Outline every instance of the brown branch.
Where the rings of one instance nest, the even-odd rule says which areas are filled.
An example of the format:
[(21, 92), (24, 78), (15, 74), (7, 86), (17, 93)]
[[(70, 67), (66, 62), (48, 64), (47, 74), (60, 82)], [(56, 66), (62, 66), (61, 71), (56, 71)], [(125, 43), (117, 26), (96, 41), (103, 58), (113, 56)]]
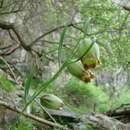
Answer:
[(73, 27), (73, 26), (81, 23), (82, 22), (78, 23), (70, 23), (66, 25), (62, 25), (52, 29), (46, 32), (40, 36), (35, 39), (30, 45), (31, 47), (37, 42), (44, 37), (50, 34), (51, 33), (52, 33), (60, 29), (67, 27)]
[(0, 56), (0, 60), (2, 60), (7, 66), (11, 74), (16, 81), (16, 76), (13, 71), (9, 64), (8, 63), (4, 58)]
[(9, 46), (0, 47), (0, 51), (6, 49), (7, 49), (13, 46), (14, 45), (7, 45)]
[(31, 47), (42, 38), (48, 35), (53, 32), (66, 27), (67, 26), (67, 27), (71, 27), (71, 26), (83, 32), (84, 31), (79, 28), (74, 25), (81, 24), (79, 23), (71, 23), (67, 25), (66, 25), (59, 26), (55, 28), (50, 30), (38, 37), (33, 41), (32, 42), (30, 45), (26, 45), (22, 38), (21, 37), (15, 26), (13, 24), (6, 22), (0, 22), (0, 28), (7, 30), (12, 30), (17, 37), (18, 41), (19, 41), (21, 46), (27, 51), (32, 51)]
[(48, 121), (48, 120), (41, 118), (32, 114), (29, 114), (25, 112), (21, 112), (23, 111), (19, 109), (14, 106), (12, 106), (5, 102), (0, 100), (0, 106), (2, 106), (8, 109), (21, 114), (26, 117), (31, 119), (40, 123), (45, 124), (52, 127), (59, 128), (65, 130), (70, 130), (62, 125)]
[(8, 29), (8, 33), (10, 37), (12, 40), (13, 41), (16, 43), (18, 43), (18, 42), (12, 34), (10, 29), (9, 31)]
[[(80, 24), (83, 22), (78, 22), (80, 23), (71, 23), (67, 25), (65, 25), (59, 26), (48, 31), (43, 34), (35, 39), (30, 45), (31, 48), (36, 42), (37, 42), (44, 37), (50, 34), (51, 33), (52, 33), (60, 29), (67, 27), (72, 27), (78, 30), (83, 33), (84, 33), (84, 31), (83, 29), (75, 25)], [(106, 30), (101, 30), (103, 31), (99, 31), (92, 33), (88, 34), (90, 33), (85, 33), (87, 36), (90, 36), (99, 34), (104, 32)]]
[(85, 119), (84, 119), (87, 123), (97, 127), (104, 130), (111, 130), (109, 129), (113, 130), (111, 129), (120, 130), (130, 130), (129, 126), (117, 120), (110, 117), (106, 116), (102, 114), (96, 113), (91, 113), (93, 114), (90, 113), (88, 114), (87, 114)]
[(12, 30), (17, 37), (17, 38), (19, 41), (21, 46), (27, 51), (31, 51), (31, 49), (30, 45), (26, 45), (22, 38), (21, 37), (15, 26), (13, 24), (6, 22), (0, 22), (0, 28), (7, 30)]
[(130, 116), (130, 104), (129, 103), (127, 104), (122, 104), (118, 107), (113, 110), (111, 110), (105, 113), (106, 115), (114, 117), (112, 116), (118, 116), (116, 117), (121, 116)]
[(78, 30), (79, 30), (84, 33), (83, 29), (78, 27), (77, 26), (73, 24), (72, 27)]
[(23, 11), (23, 10), (18, 9), (16, 10), (10, 11), (0, 12), (0, 15), (11, 14), (17, 13)]
[(20, 46), (19, 45), (15, 45), (15, 46), (12, 47), (12, 46), (9, 48), (7, 49), (9, 50), (5, 49), (0, 52), (0, 56), (6, 56), (11, 54), (17, 50)]
[(8, 30), (9, 35), (13, 42), (14, 41), (16, 44), (9, 45), (5, 47), (0, 48), (0, 56), (6, 56), (11, 54), (17, 50), (20, 46), (18, 42), (15, 38), (11, 33), (11, 30)]
[[(33, 41), (32, 40), (31, 44), (27, 45), (26, 44), (21, 37), (16, 27), (12, 24), (4, 22), (5, 23), (0, 23), (0, 28), (10, 31), (8, 30), (12, 30), (17, 37), (17, 38), (20, 43), (20, 45), (27, 51), (35, 51), (33, 50), (32, 50), (32, 46), (41, 39), (46, 36), (49, 35), (49, 34), (54, 32), (60, 29), (67, 27), (72, 27), (77, 29), (81, 31), (82, 32), (84, 31), (75, 25), (82, 23), (81, 22), (77, 23), (72, 23), (65, 25), (59, 26), (55, 28), (50, 30), (38, 37)], [(9, 33), (10, 35), (12, 34), (10, 33)], [(13, 37), (11, 36), (10, 36), (11, 38)]]
[(18, 32), (14, 26), (13, 26), (12, 30), (16, 35), (18, 39), (19, 40), (22, 47), (27, 51), (31, 51), (31, 49), (30, 45), (26, 45)]
[(2, 8), (4, 3), (4, 0), (2, 0), (0, 4), (0, 8)]
[(0, 22), (0, 28), (7, 30), (12, 29), (13, 28), (13, 24), (6, 22)]

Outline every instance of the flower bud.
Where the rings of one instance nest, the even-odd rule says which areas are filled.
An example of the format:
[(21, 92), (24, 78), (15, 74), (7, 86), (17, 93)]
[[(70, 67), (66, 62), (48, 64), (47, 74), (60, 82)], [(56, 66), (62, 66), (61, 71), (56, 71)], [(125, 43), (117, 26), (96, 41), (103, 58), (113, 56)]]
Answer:
[(63, 101), (58, 97), (52, 94), (44, 94), (40, 99), (41, 105), (42, 105), (47, 108), (52, 109), (59, 110), (57, 109), (62, 109), (64, 105)]
[(95, 42), (96, 43), (92, 43), (91, 39), (86, 38), (86, 39), (81, 40), (79, 44), (78, 55), (80, 58), (81, 56), (81, 61), (85, 69), (86, 70), (97, 67), (100, 63), (100, 52), (98, 44)]

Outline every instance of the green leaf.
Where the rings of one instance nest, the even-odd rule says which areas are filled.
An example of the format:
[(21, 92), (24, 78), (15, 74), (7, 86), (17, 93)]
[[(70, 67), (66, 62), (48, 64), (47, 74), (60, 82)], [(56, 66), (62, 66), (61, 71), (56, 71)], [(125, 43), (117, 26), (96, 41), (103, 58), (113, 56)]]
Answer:
[(12, 81), (10, 81), (5, 77), (7, 76), (1, 75), (0, 76), (0, 87), (6, 91), (9, 92), (13, 91), (15, 88), (15, 86), (10, 82)]
[(7, 66), (3, 60), (1, 58), (0, 61), (0, 68), (4, 68), (7, 67)]
[(67, 30), (67, 26), (66, 26), (61, 34), (59, 43), (58, 52), (58, 59), (59, 65), (60, 67), (62, 56), (62, 49), (64, 40), (65, 34)]
[(28, 98), (29, 92), (30, 89), (33, 76), (33, 75), (32, 71), (28, 76), (27, 74), (27, 77), (25, 81), (24, 92), (24, 96), (25, 102), (26, 102)]

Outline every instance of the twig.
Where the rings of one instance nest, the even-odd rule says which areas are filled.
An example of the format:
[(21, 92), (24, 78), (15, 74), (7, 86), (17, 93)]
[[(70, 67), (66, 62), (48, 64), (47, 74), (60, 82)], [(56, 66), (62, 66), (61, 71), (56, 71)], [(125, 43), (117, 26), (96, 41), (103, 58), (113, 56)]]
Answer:
[(27, 51), (31, 51), (31, 46), (30, 45), (26, 45), (26, 43), (24, 43), (24, 42), (16, 28), (13, 26), (13, 28), (11, 28), (13, 32), (14, 32), (18, 39), (22, 47)]
[(12, 30), (17, 37), (17, 38), (19, 41), (21, 46), (27, 51), (31, 51), (31, 49), (30, 45), (26, 45), (26, 44), (21, 37), (15, 26), (13, 24), (6, 22), (0, 22), (0, 28), (7, 30)]
[(55, 123), (52, 122), (45, 119), (39, 117), (32, 114), (27, 113), (25, 112), (21, 112), (23, 111), (19, 109), (14, 106), (12, 106), (5, 102), (0, 100), (0, 106), (2, 106), (8, 109), (21, 114), (26, 117), (31, 119), (40, 123), (45, 124), (49, 126), (59, 128), (65, 130), (70, 130), (62, 125)]
[[(40, 36), (38, 37), (28, 45), (26, 45), (26, 44), (20, 35), (16, 27), (12, 24), (7, 22), (2, 22), (1, 20), (0, 24), (0, 28), (7, 30), (8, 30), (9, 33), (9, 30), (12, 30), (16, 36), (18, 40), (19, 41), (21, 46), (27, 51), (32, 51), (32, 46), (41, 39), (46, 36), (49, 35), (49, 34), (54, 32), (65, 27), (73, 27), (83, 32), (84, 31), (79, 28), (74, 25), (76, 25), (81, 23), (83, 22), (75, 23), (70, 23), (66, 25), (62, 25), (57, 27), (50, 30), (49, 30)], [(12, 39), (11, 33), (9, 34), (11, 38)], [(16, 43), (16, 40), (15, 41)]]
[(0, 8), (4, 7), (3, 6), (4, 0), (2, 0), (0, 4)]
[(18, 9), (16, 10), (10, 11), (0, 12), (0, 15), (11, 14), (17, 13), (23, 11), (23, 10)]
[[(4, 49), (0, 52), (0, 56), (6, 56), (11, 54), (17, 50), (17, 49), (21, 46), (17, 44), (17, 45), (13, 47), (14, 46), (9, 47), (11, 48), (7, 47), (8, 50)], [(1, 49), (1, 48), (0, 47), (0, 49)]]
[(12, 34), (10, 29), (9, 31), (8, 29), (8, 33), (10, 37), (12, 40), (13, 41), (15, 41), (15, 43), (19, 43), (18, 42)]
[[(111, 110), (106, 113), (112, 113), (115, 112), (120, 109), (119, 109), (127, 107), (130, 108), (130, 103), (127, 104), (121, 104), (121, 105), (113, 110)], [(129, 107), (128, 106), (129, 106)]]
[(8, 49), (9, 48), (13, 46), (14, 45), (7, 45), (9, 46), (0, 47), (0, 50)]
[(7, 66), (12, 74), (13, 78), (16, 79), (16, 77), (13, 71), (10, 66), (4, 58), (0, 56), (0, 58)]
[(70, 26), (74, 27), (72, 26), (82, 23), (80, 22), (78, 23), (70, 23), (66, 25), (62, 25), (52, 29), (46, 32), (40, 36), (35, 39), (30, 45), (31, 46), (32, 46), (42, 38), (46, 36), (51, 33), (63, 28), (68, 27), (72, 27)]

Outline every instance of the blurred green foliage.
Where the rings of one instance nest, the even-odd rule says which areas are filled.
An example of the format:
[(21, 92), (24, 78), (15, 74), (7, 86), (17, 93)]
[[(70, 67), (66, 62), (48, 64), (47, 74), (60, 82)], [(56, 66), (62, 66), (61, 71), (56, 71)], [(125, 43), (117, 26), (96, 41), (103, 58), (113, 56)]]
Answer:
[(93, 112), (91, 111), (96, 111), (100, 112), (107, 111), (109, 109), (108, 102), (109, 98), (107, 94), (100, 88), (102, 87), (97, 87), (93, 84), (95, 83), (84, 84), (86, 83), (81, 82), (78, 80), (74, 78), (72, 78), (66, 85), (64, 89), (64, 94), (63, 94), (66, 101), (67, 99), (68, 104), (70, 103), (72, 106), (76, 106), (74, 107), (79, 111), (81, 110), (79, 109), (84, 109), (84, 112), (90, 111)]
[(32, 121), (22, 117), (22, 119), (21, 117), (19, 122), (19, 120), (13, 124), (11, 124), (8, 129), (9, 130), (33, 130), (34, 129), (34, 125), (33, 125)]
[(10, 92), (14, 90), (15, 90), (16, 87), (15, 86), (10, 80), (8, 80), (6, 76), (1, 74), (0, 75), (0, 88), (1, 88), (6, 91), (9, 92)]
[(121, 106), (121, 105), (130, 104), (130, 89), (127, 87), (125, 87), (125, 88), (121, 90), (121, 92), (118, 96), (111, 100), (112, 108), (113, 109), (114, 109)]
[(86, 84), (74, 78), (73, 78), (69, 80), (69, 81), (63, 89), (61, 93), (63, 99), (66, 104), (67, 105), (73, 110), (78, 113), (83, 114), (81, 113), (92, 112), (103, 112), (108, 111), (115, 108), (119, 107), (122, 104), (126, 104), (130, 103), (130, 94), (129, 96), (130, 90), (126, 87), (122, 88), (121, 93), (116, 97), (111, 98), (108, 92), (107, 91), (109, 90), (105, 90), (103, 86), (98, 86), (98, 87), (93, 83)]

